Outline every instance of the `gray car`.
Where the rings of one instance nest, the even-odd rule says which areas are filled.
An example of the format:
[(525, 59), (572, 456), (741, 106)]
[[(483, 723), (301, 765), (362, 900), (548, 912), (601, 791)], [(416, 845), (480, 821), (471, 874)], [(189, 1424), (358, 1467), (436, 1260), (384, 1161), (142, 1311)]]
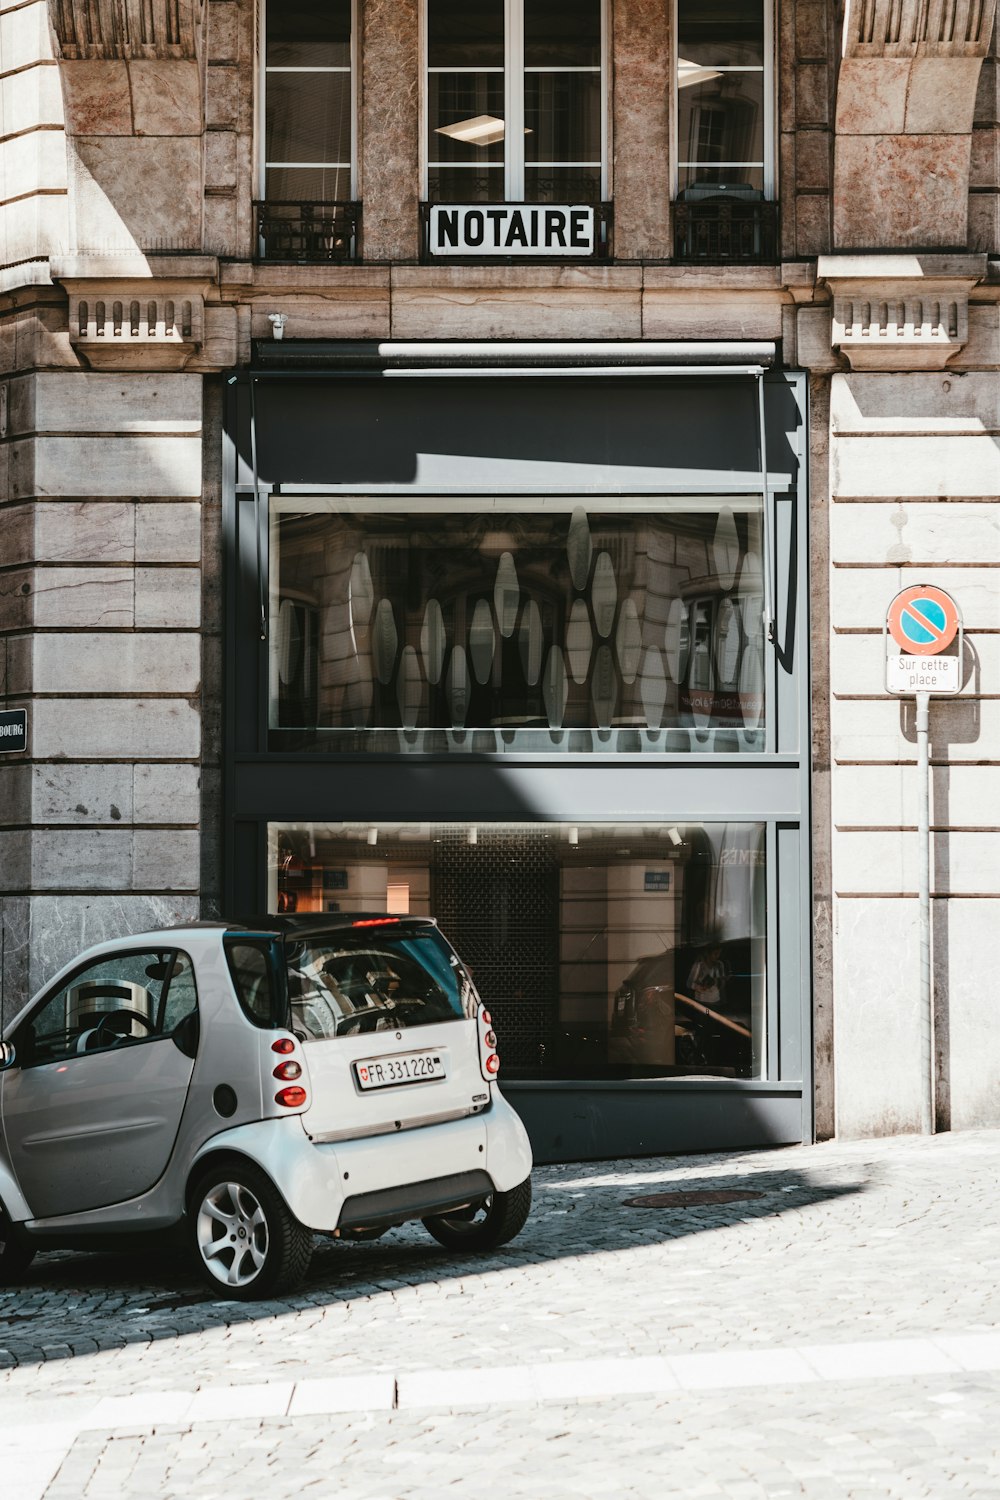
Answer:
[(530, 1210), (531, 1151), (522, 1124), (498, 1090), (496, 1036), (464, 966), (431, 919), (372, 914), (264, 918), (257, 927), (205, 923), (151, 932), (93, 947), (68, 966), (6, 1027), (0, 1053), (0, 1284), (18, 1279), (39, 1249), (96, 1247), (141, 1236), (186, 1239), (208, 1284), (220, 1294), (243, 1299), (271, 1296), (297, 1285), (307, 1269), (315, 1232), (370, 1239), (392, 1226), (419, 1219), (445, 1247), (472, 1250), (494, 1248), (518, 1234)]

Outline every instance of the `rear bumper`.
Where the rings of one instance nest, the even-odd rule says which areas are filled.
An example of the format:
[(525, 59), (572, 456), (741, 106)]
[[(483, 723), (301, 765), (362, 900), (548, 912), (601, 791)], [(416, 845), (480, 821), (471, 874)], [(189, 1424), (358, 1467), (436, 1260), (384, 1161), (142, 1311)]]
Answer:
[[(400, 1223), (451, 1208), (492, 1191), (509, 1191), (531, 1174), (531, 1149), (522, 1122), (495, 1088), (492, 1106), (483, 1114), (397, 1133), (332, 1143), (313, 1143), (305, 1133), (308, 1115), (243, 1125), (213, 1137), (199, 1155), (199, 1161), (220, 1150), (236, 1151), (254, 1161), (267, 1173), (300, 1223), (319, 1232), (330, 1232), (339, 1227), (377, 1227), (372, 1211), (388, 1214), (383, 1223)], [(452, 1183), (440, 1188), (446, 1201), (435, 1199), (432, 1184)], [(346, 1205), (361, 1198), (364, 1218)]]
[(353, 1195), (345, 1200), (337, 1226), (338, 1230), (384, 1228), (466, 1207), (492, 1193), (494, 1185), (486, 1171), (476, 1170), (386, 1189)]

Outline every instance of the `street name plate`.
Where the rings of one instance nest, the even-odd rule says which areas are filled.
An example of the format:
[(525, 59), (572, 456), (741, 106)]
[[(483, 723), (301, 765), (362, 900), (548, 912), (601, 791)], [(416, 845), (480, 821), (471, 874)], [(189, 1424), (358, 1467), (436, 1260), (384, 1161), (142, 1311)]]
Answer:
[(890, 651), (886, 654), (886, 687), (889, 692), (904, 695), (923, 693), (946, 695), (959, 693), (961, 686), (961, 671), (959, 655), (944, 655), (932, 657), (914, 656)]
[(0, 711), (0, 753), (24, 752), (27, 747), (27, 709)]

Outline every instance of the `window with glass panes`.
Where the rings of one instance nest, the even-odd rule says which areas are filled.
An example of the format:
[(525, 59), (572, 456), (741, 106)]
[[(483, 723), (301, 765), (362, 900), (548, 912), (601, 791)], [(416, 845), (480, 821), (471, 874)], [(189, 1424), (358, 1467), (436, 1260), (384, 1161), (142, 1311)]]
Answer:
[(605, 0), (491, 0), (425, 0), (427, 65), (425, 150), (428, 200), (438, 202), (599, 202), (605, 195), (606, 142), (604, 68)]
[(676, 51), (677, 149), (677, 198), (690, 202), (728, 194), (737, 199), (760, 199), (773, 197), (772, 101), (771, 34), (768, 0), (677, 0)]
[(263, 90), (264, 104), (264, 153), (262, 195), (270, 201), (330, 202), (352, 199), (353, 110), (352, 101), (352, 0), (325, 0), (321, 6), (308, 0), (270, 0), (266, 7)]

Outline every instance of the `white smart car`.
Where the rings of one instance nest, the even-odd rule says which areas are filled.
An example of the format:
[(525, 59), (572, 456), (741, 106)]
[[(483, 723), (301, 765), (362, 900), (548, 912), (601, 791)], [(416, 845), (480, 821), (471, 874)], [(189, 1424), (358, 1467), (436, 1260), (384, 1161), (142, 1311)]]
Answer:
[(96, 1247), (127, 1237), (184, 1233), (211, 1288), (241, 1300), (268, 1297), (296, 1286), (308, 1268), (314, 1232), (369, 1239), (392, 1226), (419, 1219), (444, 1246), (473, 1250), (499, 1247), (519, 1233), (530, 1211), (531, 1152), (523, 1125), (498, 1091), (496, 1036), (464, 966), (432, 920), (376, 913), (264, 918), (258, 927), (204, 923), (152, 932), (92, 947), (67, 967), (6, 1027), (0, 1050), (0, 1284), (17, 1279), (39, 1249)]

